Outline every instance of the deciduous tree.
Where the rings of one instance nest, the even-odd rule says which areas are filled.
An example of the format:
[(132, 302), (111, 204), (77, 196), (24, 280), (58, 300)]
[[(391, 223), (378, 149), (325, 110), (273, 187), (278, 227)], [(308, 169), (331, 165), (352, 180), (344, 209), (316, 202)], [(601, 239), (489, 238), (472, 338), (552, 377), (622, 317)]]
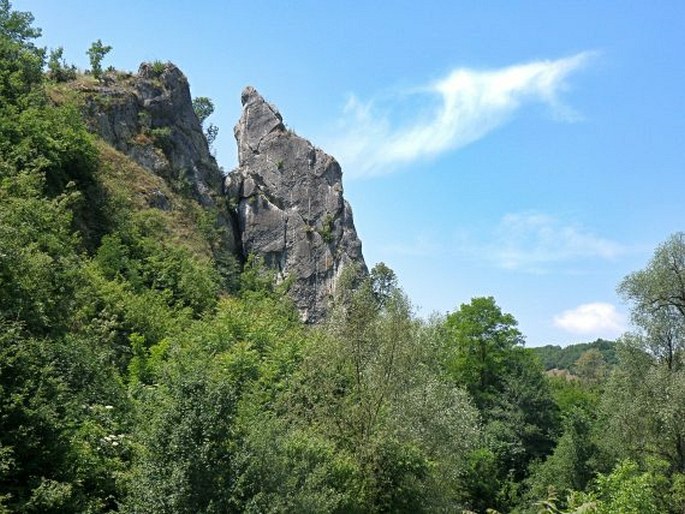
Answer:
[(86, 52), (89, 57), (91, 66), (91, 74), (98, 80), (102, 74), (102, 61), (107, 53), (109, 53), (113, 48), (109, 45), (104, 45), (100, 39), (97, 39)]

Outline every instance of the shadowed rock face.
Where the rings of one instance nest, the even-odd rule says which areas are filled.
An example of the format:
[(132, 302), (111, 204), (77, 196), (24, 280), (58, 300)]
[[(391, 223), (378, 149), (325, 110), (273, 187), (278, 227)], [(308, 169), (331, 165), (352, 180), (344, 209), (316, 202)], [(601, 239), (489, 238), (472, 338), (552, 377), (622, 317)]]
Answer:
[(234, 130), (238, 146), (239, 167), (228, 175), (225, 185), (226, 192), (237, 206), (238, 226), (244, 256), (251, 254), (263, 257), (268, 266), (274, 268), (282, 279), (289, 278), (292, 282), (290, 293), (304, 321), (315, 323), (321, 321), (326, 313), (337, 278), (344, 267), (351, 263), (357, 263), (366, 271), (359, 240), (353, 222), (351, 208), (343, 197), (341, 168), (336, 160), (286, 128), (277, 109), (265, 101), (254, 88), (248, 87), (242, 93), (243, 114)]

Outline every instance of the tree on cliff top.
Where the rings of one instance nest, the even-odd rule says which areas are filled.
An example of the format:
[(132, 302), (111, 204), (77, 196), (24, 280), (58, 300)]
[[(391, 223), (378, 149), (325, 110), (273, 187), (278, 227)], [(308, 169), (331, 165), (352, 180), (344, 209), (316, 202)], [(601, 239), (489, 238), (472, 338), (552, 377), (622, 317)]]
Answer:
[(86, 52), (89, 57), (91, 66), (91, 74), (97, 79), (101, 78), (102, 72), (101, 64), (104, 56), (112, 50), (111, 45), (104, 45), (99, 38), (97, 41), (93, 42), (91, 46)]

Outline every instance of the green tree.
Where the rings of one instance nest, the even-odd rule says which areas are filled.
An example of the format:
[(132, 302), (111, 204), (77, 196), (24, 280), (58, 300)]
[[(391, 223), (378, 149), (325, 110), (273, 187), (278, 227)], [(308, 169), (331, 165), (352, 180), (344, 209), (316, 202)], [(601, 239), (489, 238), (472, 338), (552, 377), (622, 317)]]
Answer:
[(632, 304), (632, 320), (639, 330), (639, 340), (643, 348), (673, 370), (678, 370), (682, 365), (682, 355), (685, 348), (685, 233), (680, 232), (673, 235), (656, 249), (653, 257), (645, 269), (630, 274), (620, 284), (618, 290), (621, 295)]
[(479, 409), (484, 422), (482, 447), (471, 456), (469, 486), (470, 507), (481, 511), (491, 507), (509, 511), (519, 499), (522, 481), (525, 477), (529, 463), (546, 455), (552, 450), (556, 423), (556, 409), (540, 365), (533, 353), (522, 348), (524, 339), (512, 314), (503, 313), (492, 297), (474, 299), (448, 316), (445, 322), (445, 332), (447, 352), (447, 372), (459, 384), (467, 388)]
[(535, 466), (528, 481), (530, 489), (528, 496), (533, 499), (540, 499), (551, 486), (558, 492), (565, 496), (575, 491), (583, 491), (594, 475), (592, 460), (596, 453), (593, 434), (594, 418), (592, 414), (581, 408), (577, 407), (567, 413), (563, 425), (563, 432), (557, 443), (553, 453), (543, 462)]
[(131, 372), (143, 375), (132, 392), (136, 399), (137, 422), (132, 437), (136, 443), (132, 470), (127, 482), (130, 493), (125, 502), (127, 510), (134, 512), (166, 513), (227, 512), (244, 511), (247, 491), (259, 488), (259, 483), (245, 483), (246, 480), (262, 480), (262, 476), (255, 476), (258, 464), (239, 459), (251, 448), (256, 453), (273, 451), (282, 440), (276, 438), (267, 449), (263, 449), (264, 440), (255, 432), (269, 427), (241, 423), (240, 406), (245, 401), (245, 410), (250, 411), (249, 392), (262, 380), (268, 386), (279, 379), (277, 369), (282, 365), (287, 369), (276, 353), (282, 350), (284, 360), (296, 350), (297, 343), (302, 339), (301, 328), (291, 312), (283, 308), (284, 302), (266, 295), (259, 297), (255, 295), (248, 301), (226, 298), (218, 305), (216, 314), (190, 325), (188, 329), (156, 344), (146, 352), (140, 352)]
[(218, 136), (219, 128), (215, 125), (211, 123), (207, 127), (205, 131), (205, 137), (209, 146), (211, 147), (215, 141)]
[(76, 70), (74, 66), (68, 66), (63, 57), (63, 47), (59, 47), (51, 51), (48, 60), (48, 74), (51, 79), (57, 82), (62, 82), (76, 78)]
[(592, 492), (588, 495), (578, 497), (576, 503), (594, 504), (594, 511), (598, 514), (653, 514), (662, 513), (665, 506), (659, 500), (660, 493), (658, 483), (658, 477), (649, 472), (640, 472), (639, 468), (635, 462), (626, 460), (619, 463), (610, 474), (599, 474), (595, 482)]
[(123, 435), (127, 412), (127, 399), (115, 370), (107, 364), (108, 350), (94, 345), (90, 341), (73, 336), (50, 340), (31, 337), (17, 324), (0, 319), (0, 436), (0, 495), (12, 512), (107, 512), (115, 507), (115, 499), (120, 493), (115, 476), (126, 469), (128, 445)]
[(40, 37), (41, 33), (40, 29), (31, 26), (34, 20), (33, 14), (26, 12), (21, 12), (12, 10), (12, 4), (7, 0), (0, 0), (0, 27), (2, 27), (2, 34), (17, 43), (32, 49), (36, 48), (30, 40)]
[(12, 104), (16, 102), (19, 96), (26, 94), (42, 80), (42, 69), (45, 56), (44, 50), (35, 46), (32, 40), (40, 37), (41, 33), (40, 29), (32, 27), (33, 15), (27, 12), (13, 11), (11, 3), (7, 0), (0, 0), (0, 70), (0, 108), (7, 103)]
[(622, 340), (620, 365), (612, 376), (603, 399), (603, 412), (608, 428), (604, 435), (604, 448), (616, 458), (633, 458), (644, 464), (645, 459), (657, 457), (670, 463), (671, 471), (685, 472), (685, 368), (683, 364), (683, 351), (685, 347), (685, 233), (676, 233), (656, 249), (653, 257), (644, 269), (630, 274), (620, 284), (619, 291), (632, 305), (632, 320), (637, 329), (634, 333), (625, 335)]
[(332, 440), (304, 427), (292, 427), (285, 416), (277, 416), (262, 409), (257, 410), (259, 403), (255, 402), (246, 416), (244, 412), (240, 423), (244, 427), (245, 435), (235, 455), (235, 467), (238, 471), (231, 501), (231, 509), (236, 512), (256, 513), (267, 512), (292, 512), (315, 513), (358, 512), (360, 508), (359, 494), (361, 489), (360, 468), (349, 453), (336, 446)]
[(465, 385), (482, 411), (490, 406), (501, 389), (502, 381), (508, 358), (514, 348), (522, 346), (524, 341), (523, 336), (517, 327), (517, 322), (511, 314), (503, 313), (492, 297), (473, 298), (469, 304), (462, 304), (459, 309), (447, 317), (446, 324), (452, 350), (450, 369), (457, 381)]
[(375, 265), (370, 274), (373, 288), (373, 292), (379, 305), (383, 306), (388, 301), (392, 298), (393, 292), (397, 290), (398, 286), (397, 278), (393, 270), (388, 267), (385, 263), (382, 262)]
[(207, 97), (202, 96), (193, 98), (192, 103), (193, 109), (197, 117), (202, 125), (206, 119), (213, 114), (215, 108), (213, 103), (211, 99)]
[[(213, 114), (215, 107), (211, 99), (207, 97), (201, 96), (193, 99), (192, 103), (194, 111), (201, 125), (203, 125), (206, 119)], [(210, 123), (206, 128), (204, 133), (208, 143), (211, 146), (218, 136), (219, 130), (217, 126)]]
[(544, 500), (535, 503), (540, 507), (539, 514), (549, 513), (558, 514), (583, 514), (587, 513), (602, 514), (656, 514), (670, 511), (668, 501), (663, 496), (663, 481), (659, 475), (651, 472), (641, 472), (635, 462), (628, 459), (617, 464), (611, 473), (598, 474), (589, 491), (585, 493), (577, 491), (573, 491), (566, 496), (566, 501), (560, 501), (556, 491), (552, 486)]
[(685, 372), (670, 370), (667, 363), (658, 361), (644, 350), (640, 340), (625, 336), (620, 353), (621, 361), (608, 383), (601, 404), (601, 422), (604, 428), (600, 440), (603, 449), (612, 460), (630, 458), (644, 465), (655, 458), (667, 461), (670, 467), (669, 472), (683, 472), (685, 468)]
[(109, 45), (104, 45), (100, 39), (99, 39), (93, 43), (86, 53), (89, 56), (92, 76), (99, 80), (102, 74), (102, 61), (104, 58), (113, 48)]
[[(464, 391), (443, 375), (436, 361), (439, 357), (436, 327), (424, 326), (412, 318), (410, 304), (401, 290), (388, 278), (395, 275), (383, 265), (367, 276), (352, 267), (344, 271), (336, 291), (336, 304), (318, 342), (310, 347), (304, 356), (301, 371), (281, 410), (294, 416), (293, 423), (300, 427), (314, 427), (317, 436), (332, 442), (338, 453), (352, 459), (356, 472), (348, 490), (356, 500), (356, 509), (365, 512), (421, 512), (455, 508), (463, 504), (462, 487), (467, 455), (475, 446), (478, 437), (477, 414)], [(349, 505), (345, 510), (356, 511)]]
[(33, 17), (28, 13), (12, 12), (10, 3), (5, 0), (0, 3), (0, 118), (4, 121), (0, 126), (0, 176), (7, 177), (22, 172), (44, 177), (46, 186), (51, 194), (62, 194), (67, 183), (73, 180), (80, 189), (90, 178), (94, 162), (94, 152), (91, 138), (86, 130), (77, 108), (69, 103), (57, 108), (49, 102), (43, 86), (44, 49), (37, 48), (31, 40), (40, 35), (40, 30), (30, 27)]
[(549, 345), (534, 348), (533, 350), (540, 359), (543, 365), (545, 370), (555, 369), (571, 370), (574, 364), (586, 350), (595, 350), (599, 351), (609, 367), (614, 366), (617, 362), (614, 342), (601, 339), (598, 339), (590, 343), (583, 343), (568, 345), (563, 348), (559, 346)]
[(593, 348), (583, 352), (574, 364), (573, 369), (574, 373), (584, 382), (591, 386), (596, 387), (604, 383), (608, 375), (609, 370), (605, 360), (602, 354), (599, 350)]

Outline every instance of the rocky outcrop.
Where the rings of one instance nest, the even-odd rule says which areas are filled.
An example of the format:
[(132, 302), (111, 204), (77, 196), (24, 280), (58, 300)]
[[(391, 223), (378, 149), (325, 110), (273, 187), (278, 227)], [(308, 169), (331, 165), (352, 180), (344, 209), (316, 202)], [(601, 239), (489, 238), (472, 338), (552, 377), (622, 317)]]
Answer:
[[(234, 217), (227, 208), (222, 193), (224, 176), (211, 153), (200, 122), (194, 111), (187, 79), (177, 67), (170, 63), (142, 63), (137, 73), (107, 72), (99, 84), (85, 83), (79, 86), (85, 100), (86, 119), (92, 131), (97, 133), (112, 146), (130, 157), (145, 168), (162, 177), (175, 189), (188, 194), (206, 207), (215, 207), (221, 243), (219, 254), (238, 252)], [(150, 207), (166, 210), (170, 208), (167, 199), (159, 192), (148, 197)]]
[(342, 175), (340, 166), (336, 160), (286, 128), (278, 110), (264, 100), (254, 88), (247, 87), (242, 94), (243, 113), (234, 131), (238, 146), (239, 167), (227, 176), (225, 190), (236, 207), (241, 247), (244, 255), (253, 254), (264, 258), (266, 264), (277, 271), (280, 278), (292, 280), (290, 293), (304, 321), (315, 323), (321, 321), (325, 315), (339, 274), (347, 264), (357, 263), (366, 271), (359, 240), (354, 225), (350, 206), (343, 198)]
[(101, 84), (82, 87), (86, 100), (86, 114), (92, 129), (115, 148), (130, 156), (140, 164), (177, 185), (188, 187), (193, 195), (205, 205), (213, 205), (220, 194), (223, 176), (214, 158), (211, 154), (200, 123), (193, 109), (188, 82), (183, 73), (172, 63), (142, 63), (136, 75), (113, 72), (106, 74)]
[[(346, 265), (356, 263), (366, 272), (360, 243), (355, 230), (350, 207), (343, 197), (341, 168), (336, 160), (286, 128), (279, 112), (249, 86), (242, 93), (243, 114), (235, 128), (239, 167), (225, 178), (211, 154), (200, 123), (193, 109), (188, 83), (181, 71), (173, 64), (143, 63), (136, 75), (109, 71), (98, 84), (86, 80), (78, 86), (85, 99), (86, 118), (92, 130), (114, 147), (166, 181), (178, 191), (186, 192), (204, 206), (215, 210), (222, 233), (221, 252), (230, 252), (242, 260), (251, 254), (264, 259), (265, 263), (276, 271), (280, 279), (291, 281), (289, 291), (304, 321), (316, 323), (324, 319), (339, 274)], [(147, 203), (151, 208), (169, 210), (172, 206), (160, 190), (147, 195)]]

